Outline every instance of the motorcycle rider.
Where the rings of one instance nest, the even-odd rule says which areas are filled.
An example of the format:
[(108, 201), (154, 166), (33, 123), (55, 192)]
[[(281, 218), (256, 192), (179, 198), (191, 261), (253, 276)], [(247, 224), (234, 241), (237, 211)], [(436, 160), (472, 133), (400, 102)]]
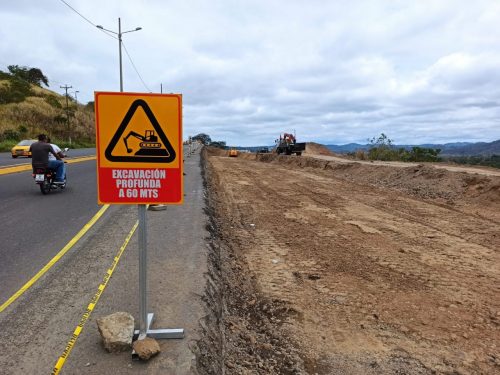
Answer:
[[(56, 176), (54, 183), (57, 184), (64, 184), (65, 168), (64, 162), (62, 161), (60, 156), (55, 152), (53, 148), (48, 142), (48, 137), (44, 134), (38, 134), (38, 142), (33, 143), (30, 147), (30, 151), (32, 155), (32, 164), (33, 168), (47, 168), (55, 170)], [(49, 160), (49, 154), (53, 155), (54, 160)]]
[[(50, 136), (49, 138), (48, 136), (47, 141), (50, 145), (55, 153), (62, 159), (62, 158), (67, 157), (57, 145), (52, 143)], [(48, 155), (49, 161), (52, 160), (56, 160), (56, 159), (52, 153), (49, 153)]]
[[(49, 143), (53, 150), (61, 159), (65, 157), (67, 157), (66, 156), (59, 147), (55, 144), (51, 143), (51, 141), (50, 137), (47, 137), (47, 143)], [(48, 153), (49, 163), (52, 161), (57, 160), (52, 153)], [(62, 171), (63, 179), (64, 179), (66, 175), (66, 166), (64, 162), (63, 163), (63, 167), (62, 165), (63, 173)]]

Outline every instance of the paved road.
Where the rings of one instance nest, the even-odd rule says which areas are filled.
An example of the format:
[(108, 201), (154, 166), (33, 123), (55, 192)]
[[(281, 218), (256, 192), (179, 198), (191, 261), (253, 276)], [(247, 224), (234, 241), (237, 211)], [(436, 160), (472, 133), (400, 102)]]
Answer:
[(95, 160), (67, 165), (68, 186), (64, 191), (58, 190), (43, 197), (39, 188), (34, 182), (30, 171), (0, 175), (0, 222), (2, 223), (0, 257), (2, 266), (0, 270), (0, 305), (14, 293), (63, 248), (66, 243), (83, 227), (98, 210), (96, 194), (96, 174)]
[[(62, 371), (67, 374), (140, 374), (190, 374), (194, 359), (193, 346), (199, 335), (199, 322), (205, 313), (202, 300), (207, 269), (206, 218), (204, 211), (204, 194), (198, 154), (185, 159), (185, 204), (181, 206), (170, 206), (164, 211), (148, 211), (149, 281), (149, 296), (148, 305), (155, 314), (154, 328), (184, 328), (187, 336), (182, 340), (160, 340), (162, 353), (152, 361), (145, 363), (132, 362), (129, 351), (118, 355), (109, 355), (102, 347), (94, 319), (117, 311), (126, 311), (138, 318), (138, 302), (137, 233), (134, 234), (106, 288), (84, 328)], [(120, 205), (111, 207), (88, 233), (43, 277), (31, 288), (0, 314), (0, 373), (25, 374), (49, 373), (66, 346), (124, 241), (137, 219), (137, 206)], [(11, 291), (53, 256), (96, 211), (95, 161), (70, 164), (68, 191), (43, 197), (27, 172), (0, 176), (0, 205), (6, 208), (0, 215), (2, 222), (13, 220), (7, 230), (0, 232), (1, 256), (8, 259), (8, 264), (2, 261), (0, 286), (3, 295), (7, 295), (4, 285)], [(46, 219), (45, 210), (53, 214), (63, 212), (57, 223)], [(62, 229), (61, 239), (54, 234), (44, 237), (43, 233), (57, 227)], [(26, 216), (29, 210), (36, 211), (36, 217)]]
[[(32, 159), (25, 157), (20, 157), (13, 159), (10, 152), (2, 152), (0, 155), (0, 168), (6, 166), (16, 165), (23, 164), (30, 164)], [(86, 156), (95, 155), (97, 149), (93, 148), (86, 148), (84, 149), (70, 149), (68, 152), (68, 158), (79, 157)]]

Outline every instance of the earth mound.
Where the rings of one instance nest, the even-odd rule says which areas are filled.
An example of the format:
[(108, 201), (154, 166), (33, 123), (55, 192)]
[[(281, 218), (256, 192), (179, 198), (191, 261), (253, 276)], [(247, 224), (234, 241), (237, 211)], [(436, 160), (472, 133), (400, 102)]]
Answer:
[(339, 156), (335, 153), (330, 150), (325, 146), (324, 145), (313, 142), (308, 142), (307, 141), (306, 146), (305, 154), (314, 155), (315, 155)]

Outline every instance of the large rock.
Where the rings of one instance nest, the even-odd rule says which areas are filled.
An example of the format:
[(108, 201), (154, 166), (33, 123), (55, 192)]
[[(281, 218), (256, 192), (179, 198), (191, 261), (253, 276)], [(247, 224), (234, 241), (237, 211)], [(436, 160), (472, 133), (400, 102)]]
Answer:
[(143, 360), (148, 360), (152, 357), (156, 355), (161, 351), (158, 342), (154, 339), (149, 337), (143, 338), (145, 339), (134, 341), (133, 348), (139, 358)]
[(131, 348), (134, 329), (134, 318), (129, 314), (125, 312), (116, 312), (116, 313), (97, 319), (98, 329), (101, 335), (105, 349), (110, 352), (118, 352), (128, 350)]

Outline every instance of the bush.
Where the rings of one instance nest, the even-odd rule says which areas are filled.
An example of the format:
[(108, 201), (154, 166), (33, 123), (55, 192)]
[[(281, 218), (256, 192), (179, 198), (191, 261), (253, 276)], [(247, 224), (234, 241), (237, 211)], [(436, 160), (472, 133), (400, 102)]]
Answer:
[(407, 157), (407, 161), (420, 162), (432, 162), (439, 161), (438, 154), (442, 151), (439, 149), (426, 148), (414, 146), (410, 152), (406, 151)]
[(4, 72), (0, 70), (0, 80), (9, 80), (11, 77), (12, 76), (8, 73)]
[(18, 140), (10, 139), (6, 139), (4, 140), (0, 140), (0, 152), (6, 152), (10, 151), (12, 147), (13, 147), (19, 142)]
[(8, 84), (4, 86), (0, 87), (0, 104), (17, 103), (24, 101), (26, 97), (32, 95), (30, 83), (14, 78), (10, 78)]
[(59, 114), (57, 115), (53, 118), (54, 122), (58, 123), (59, 124), (65, 124), (67, 121), (67, 119), (65, 115), (61, 115)]
[(95, 112), (95, 108), (94, 101), (92, 101), (88, 102), (85, 106), (85, 110), (86, 109), (90, 111)]
[(362, 160), (366, 160), (367, 158), (366, 154), (364, 150), (356, 150), (353, 156), (357, 159)]
[(13, 140), (20, 139), (20, 134), (16, 131), (12, 129), (6, 129), (0, 136), (0, 140), (2, 141), (9, 140)]
[(60, 109), (62, 108), (62, 106), (58, 99), (54, 96), (53, 95), (49, 95), (45, 97), (45, 101), (50, 105), (55, 108)]
[[(383, 132), (378, 138), (373, 137), (370, 141), (371, 146), (366, 157), (370, 160), (395, 161), (418, 162), (434, 162), (442, 160), (437, 156), (441, 151), (440, 149), (436, 149), (414, 146), (410, 151), (403, 148), (395, 148), (393, 145), (393, 140), (389, 139)], [(363, 155), (356, 154), (357, 158), (364, 160), (364, 152)]]
[(26, 135), (28, 131), (28, 128), (24, 125), (19, 125), (18, 127), (18, 131), (22, 138), (23, 136), (23, 139)]
[(492, 167), (496, 168), (500, 168), (500, 155), (495, 154), (490, 156), (472, 156), (450, 157), (446, 160), (461, 164), (474, 165), (480, 165)]

